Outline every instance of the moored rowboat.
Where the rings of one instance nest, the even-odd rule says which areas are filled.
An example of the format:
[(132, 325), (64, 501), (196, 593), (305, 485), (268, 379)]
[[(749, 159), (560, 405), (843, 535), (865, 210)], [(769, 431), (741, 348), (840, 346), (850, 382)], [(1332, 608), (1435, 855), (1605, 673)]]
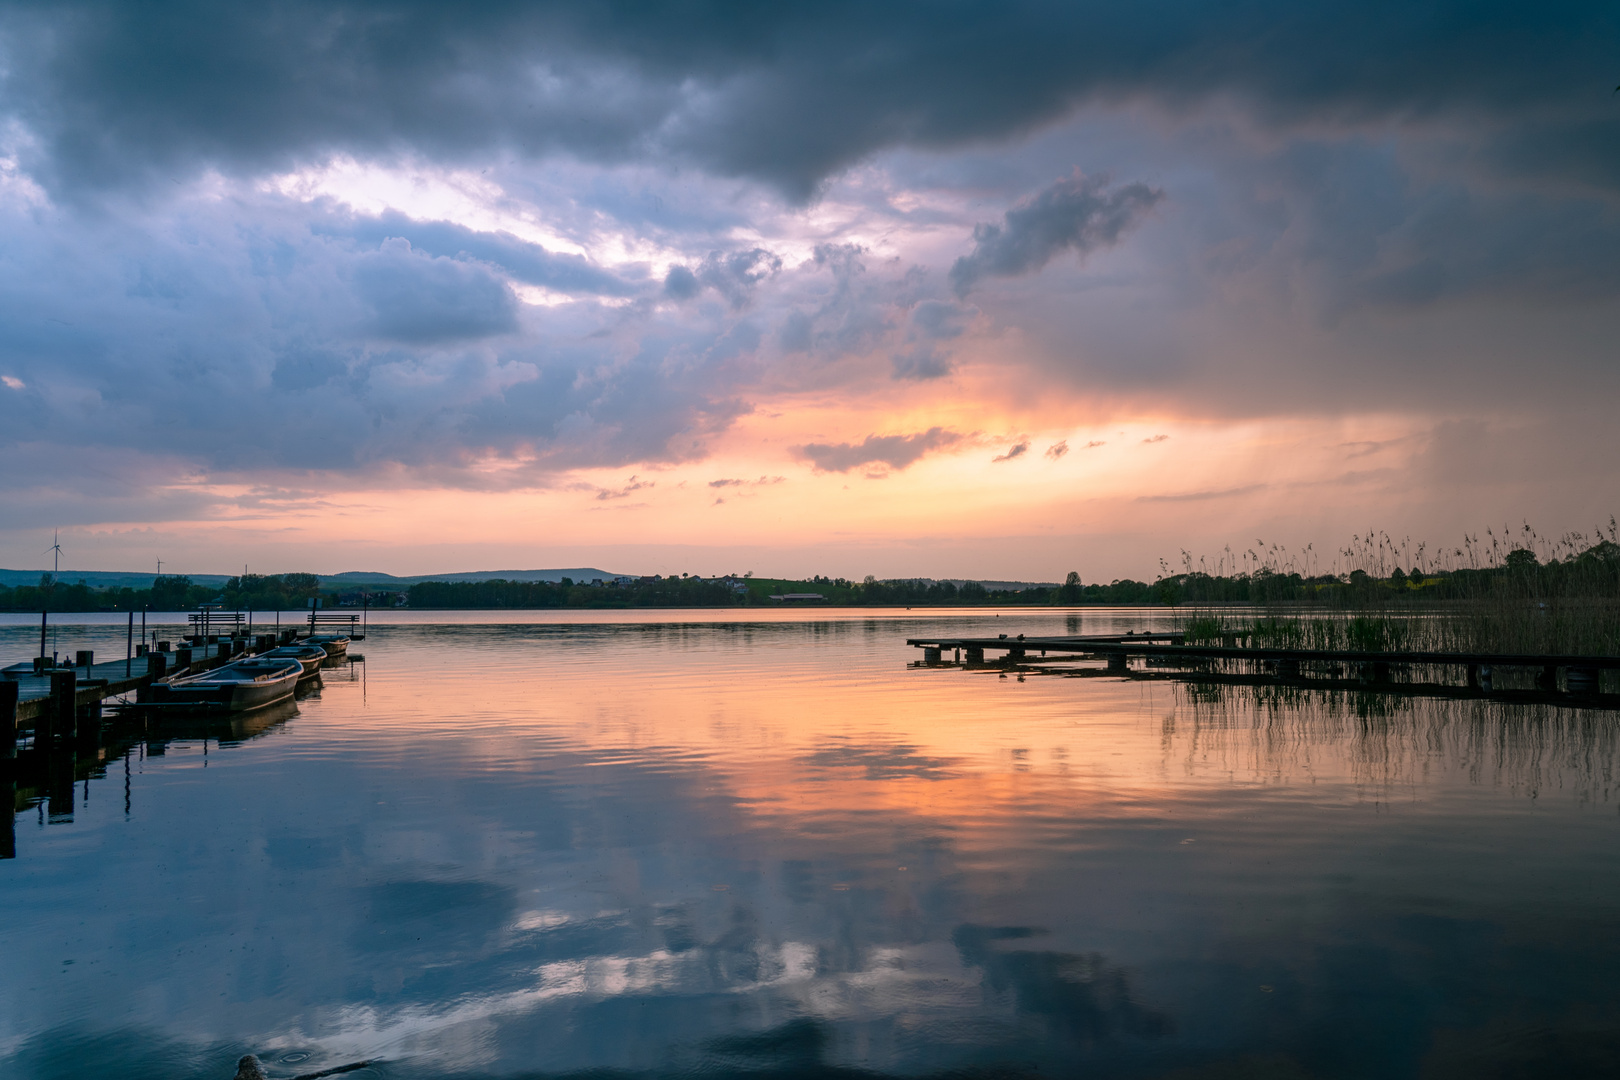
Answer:
[(322, 663), (329, 655), (321, 646), (304, 644), (278, 647), (261, 654), (260, 659), (281, 659), (286, 658), (297, 659), (303, 667), (300, 681), (313, 677), (317, 674)]
[(298, 657), (284, 657), (271, 659), (246, 659), (196, 675), (158, 681), (153, 684), (154, 698), (160, 704), (196, 706), (219, 711), (243, 711), (267, 705), (291, 695), (302, 675), (303, 667)]
[(302, 643), (317, 646), (325, 650), (329, 656), (334, 658), (344, 656), (350, 641), (349, 637), (341, 635), (331, 634), (327, 635), (313, 635), (305, 639)]

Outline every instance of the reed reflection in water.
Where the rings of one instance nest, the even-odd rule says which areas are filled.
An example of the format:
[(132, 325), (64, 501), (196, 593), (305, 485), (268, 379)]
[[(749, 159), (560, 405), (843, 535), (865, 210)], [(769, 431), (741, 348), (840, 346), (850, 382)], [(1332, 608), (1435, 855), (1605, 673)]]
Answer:
[[(229, 1077), (238, 1053), (258, 1052), (281, 1077), (369, 1057), (373, 1076), (524, 1076), (616, 1068), (632, 1075), (935, 1074), (962, 1069), (1112, 1076), (1489, 1076), (1559, 1064), (1573, 1076), (1615, 1044), (1613, 901), (1618, 886), (1615, 717), (1611, 713), (1277, 689), (908, 670), (904, 637), (929, 632), (994, 633), (999, 620), (979, 613), (795, 613), (762, 620), (711, 614), (566, 615), (561, 622), (451, 623), (423, 613), (371, 628), (364, 682), (329, 682), (289, 718), (234, 746), (175, 741), (163, 757), (133, 758), (129, 798), (92, 796), (69, 823), (18, 817), (18, 859), (0, 865), (7, 975), (0, 983), (0, 1069), (9, 1076)], [(1017, 615), (1019, 632), (1106, 631), (1153, 628), (1129, 612)]]

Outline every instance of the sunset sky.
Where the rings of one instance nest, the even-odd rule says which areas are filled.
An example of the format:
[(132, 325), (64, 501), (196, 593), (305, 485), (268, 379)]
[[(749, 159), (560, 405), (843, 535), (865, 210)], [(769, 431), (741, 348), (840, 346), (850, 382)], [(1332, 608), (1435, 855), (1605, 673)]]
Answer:
[(49, 569), (52, 529), (61, 528), (65, 568), (210, 572), (368, 569), (399, 573), (592, 565), (609, 571), (1029, 578), (1150, 576), (1192, 554), (1279, 544), (1326, 571), (1349, 536), (1375, 529), (1445, 547), (1502, 524), (1588, 532), (1620, 509), (1620, 95), (1620, 8), (1592, 3), (1080, 3), (100, 4), (57, 1), (0, 8), (0, 566)]

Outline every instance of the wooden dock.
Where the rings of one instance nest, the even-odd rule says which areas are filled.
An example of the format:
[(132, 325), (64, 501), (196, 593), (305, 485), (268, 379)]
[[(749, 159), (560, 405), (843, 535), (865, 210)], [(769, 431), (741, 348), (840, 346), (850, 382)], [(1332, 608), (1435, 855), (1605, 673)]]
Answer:
[[(966, 666), (1012, 666), (1035, 663), (1034, 653), (1042, 660), (1102, 659), (1107, 663), (1105, 674), (1129, 674), (1131, 660), (1141, 660), (1169, 675), (1164, 669), (1183, 668), (1187, 678), (1237, 674), (1301, 683), (1341, 686), (1400, 685), (1392, 682), (1392, 672), (1434, 668), (1462, 670), (1466, 683), (1449, 689), (1492, 693), (1497, 672), (1502, 669), (1528, 669), (1535, 672), (1536, 694), (1558, 693), (1561, 674), (1564, 691), (1570, 696), (1616, 698), (1620, 695), (1600, 695), (1600, 672), (1620, 670), (1620, 656), (1413, 651), (1385, 652), (1188, 645), (1180, 633), (1112, 635), (959, 637), (907, 639), (907, 644), (924, 650), (923, 665), (943, 665), (946, 649), (956, 654), (950, 663)], [(1346, 667), (1355, 675), (1350, 681), (1338, 678)], [(999, 651), (1002, 656), (987, 662), (986, 651)], [(1449, 687), (1442, 683), (1425, 683), (1432, 688)]]

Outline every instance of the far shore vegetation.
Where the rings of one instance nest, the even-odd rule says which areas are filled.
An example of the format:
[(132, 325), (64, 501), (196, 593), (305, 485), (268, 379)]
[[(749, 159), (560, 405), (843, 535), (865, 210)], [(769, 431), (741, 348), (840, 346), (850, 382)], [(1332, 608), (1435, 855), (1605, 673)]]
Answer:
[(1620, 530), (1613, 519), (1593, 536), (1572, 533), (1550, 541), (1525, 528), (1465, 538), (1463, 545), (1440, 553), (1377, 533), (1355, 538), (1323, 568), (1316, 553), (1263, 546), (1197, 559), (1183, 552), (1179, 568), (1163, 562), (1157, 579), (1083, 583), (1075, 571), (1060, 585), (1025, 585), (921, 579), (761, 578), (749, 574), (705, 577), (689, 575), (551, 582), (421, 582), (402, 591), (359, 587), (323, 588), (315, 574), (243, 575), (220, 585), (199, 585), (184, 576), (159, 576), (149, 589), (101, 588), (43, 576), (39, 585), (0, 588), (0, 610), (17, 612), (176, 611), (214, 602), (229, 610), (296, 611), (319, 599), (323, 607), (407, 607), (412, 609), (701, 608), (804, 605), (875, 607), (975, 606), (1002, 607), (1158, 606), (1171, 608), (1191, 641), (1297, 648), (1620, 654)]

